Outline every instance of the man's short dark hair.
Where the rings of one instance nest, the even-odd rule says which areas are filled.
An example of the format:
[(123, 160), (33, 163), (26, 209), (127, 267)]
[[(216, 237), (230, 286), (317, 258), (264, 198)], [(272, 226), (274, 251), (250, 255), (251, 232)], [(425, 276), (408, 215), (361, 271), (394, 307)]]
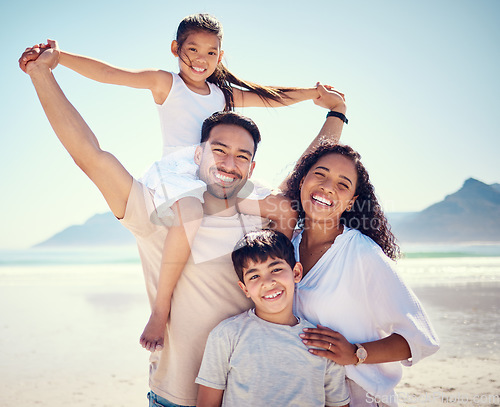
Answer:
[(260, 143), (261, 137), (260, 132), (256, 124), (249, 118), (238, 113), (230, 111), (215, 112), (203, 122), (201, 133), (201, 143), (206, 142), (209, 138), (211, 130), (218, 125), (226, 124), (227, 125), (235, 125), (241, 127), (249, 132), (254, 142), (254, 150), (253, 157), (255, 155), (259, 141)]
[(262, 230), (248, 233), (241, 239), (237, 243), (232, 253), (232, 259), (235, 271), (240, 281), (244, 284), (243, 272), (250, 261), (257, 263), (266, 262), (269, 258), (276, 259), (281, 259), (287, 262), (293, 270), (296, 263), (294, 247), (291, 242), (283, 233), (269, 229)]

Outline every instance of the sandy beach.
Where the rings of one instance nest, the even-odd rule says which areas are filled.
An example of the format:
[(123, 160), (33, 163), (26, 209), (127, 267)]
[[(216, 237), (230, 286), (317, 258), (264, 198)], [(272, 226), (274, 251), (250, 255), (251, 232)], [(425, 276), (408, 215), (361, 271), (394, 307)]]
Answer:
[[(52, 406), (145, 406), (148, 387), (148, 353), (139, 346), (138, 339), (150, 314), (139, 264), (86, 264), (88, 265), (0, 266), (0, 307), (2, 314), (0, 325), (0, 406), (7, 407), (23, 405)], [(396, 389), (400, 405), (434, 406), (449, 405), (455, 406), (462, 405), (500, 406), (500, 358), (497, 351), (500, 335), (498, 316), (500, 292), (500, 258), (485, 261), (487, 269), (478, 272), (482, 277), (490, 270), (493, 277), (486, 281), (466, 279), (456, 283), (444, 275), (446, 262), (436, 272), (442, 279), (417, 278), (409, 279), (430, 317), (441, 340), (442, 348), (437, 354), (404, 371), (403, 379)], [(408, 260), (403, 274), (417, 275), (420, 266), (418, 260)], [(472, 264), (477, 264), (478, 259), (471, 259)]]
[(431, 319), (441, 341), (441, 349), (434, 355), (409, 368), (404, 368), (402, 380), (396, 389), (400, 405), (442, 406), (443, 404), (455, 406), (459, 405), (468, 406), (500, 406), (500, 359), (497, 352), (500, 336), (500, 324), (498, 320), (498, 311), (500, 299), (500, 286), (496, 284), (486, 284), (475, 283), (450, 287), (444, 286), (415, 288), (415, 292), (420, 299)]

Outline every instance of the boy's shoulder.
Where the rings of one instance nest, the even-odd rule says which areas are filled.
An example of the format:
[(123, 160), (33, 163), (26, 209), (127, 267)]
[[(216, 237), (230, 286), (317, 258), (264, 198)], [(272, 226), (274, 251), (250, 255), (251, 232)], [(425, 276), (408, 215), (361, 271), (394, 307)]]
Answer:
[(248, 310), (241, 313), (231, 317), (227, 318), (222, 321), (213, 329), (211, 334), (214, 335), (224, 333), (229, 333), (229, 334), (238, 332), (242, 326), (246, 325), (251, 320), (249, 314), (253, 310)]
[(304, 318), (302, 317), (297, 317), (299, 322), (300, 327), (303, 328), (316, 328), (316, 326), (315, 325)]

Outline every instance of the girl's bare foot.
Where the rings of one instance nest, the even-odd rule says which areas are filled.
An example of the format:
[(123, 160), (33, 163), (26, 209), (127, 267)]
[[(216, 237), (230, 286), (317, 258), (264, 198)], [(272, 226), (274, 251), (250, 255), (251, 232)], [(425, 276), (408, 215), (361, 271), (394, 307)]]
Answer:
[(159, 316), (153, 312), (140, 338), (140, 344), (147, 350), (152, 352), (162, 350), (164, 342), (164, 335), (166, 323), (166, 319)]

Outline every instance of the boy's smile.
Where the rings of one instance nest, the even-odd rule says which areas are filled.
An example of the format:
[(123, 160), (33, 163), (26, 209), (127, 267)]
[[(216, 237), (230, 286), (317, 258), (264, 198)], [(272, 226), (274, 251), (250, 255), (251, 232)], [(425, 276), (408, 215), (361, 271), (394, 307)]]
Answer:
[(286, 325), (295, 325), (297, 321), (292, 312), (295, 287), (295, 283), (299, 282), (302, 277), (302, 267), (300, 263), (296, 263), (293, 270), (285, 260), (277, 258), (268, 258), (265, 262), (259, 262), (249, 261), (243, 272), (243, 277), (245, 284), (239, 282), (240, 287), (248, 298), (252, 299), (255, 305), (257, 316), (269, 322)]

